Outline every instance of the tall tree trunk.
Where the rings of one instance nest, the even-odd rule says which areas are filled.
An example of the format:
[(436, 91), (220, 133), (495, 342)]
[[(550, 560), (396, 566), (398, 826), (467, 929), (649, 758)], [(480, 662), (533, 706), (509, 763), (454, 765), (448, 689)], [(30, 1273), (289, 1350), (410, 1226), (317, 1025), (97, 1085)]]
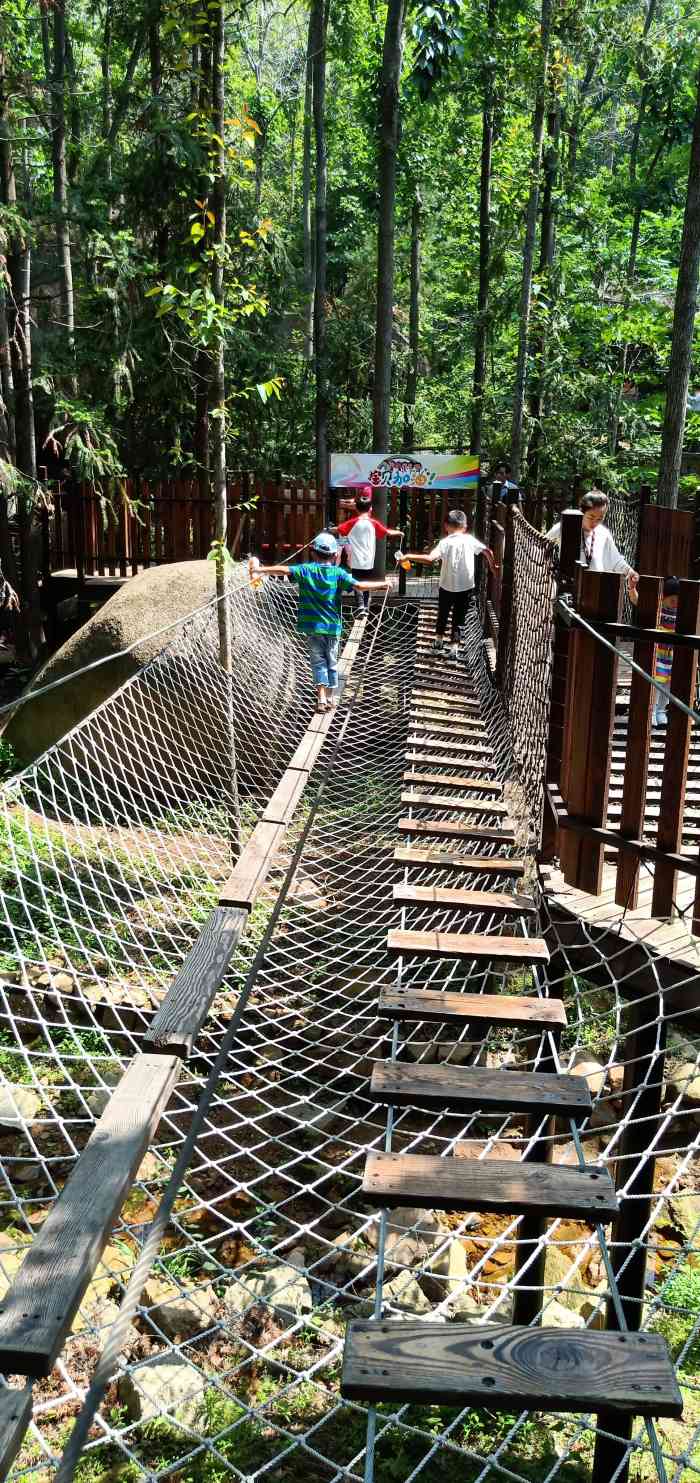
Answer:
[[(105, 141), (109, 136), (112, 119), (111, 55), (113, 20), (113, 0), (106, 0), (104, 27), (100, 55), (100, 62), (102, 82), (102, 136)], [(110, 182), (112, 178), (112, 158), (110, 150), (106, 157), (106, 175)]]
[[(388, 0), (384, 37), (380, 83), (379, 116), (378, 184), (379, 192), (378, 219), (377, 289), (373, 401), (373, 451), (389, 451), (390, 440), (394, 275), (395, 198), (400, 120), (399, 93), (407, 0)], [(387, 512), (387, 492), (383, 490), (375, 493), (374, 506), (379, 519), (385, 520)], [(380, 576), (384, 575), (386, 555), (385, 544), (379, 543), (375, 571)]]
[(409, 332), (409, 368), (407, 378), (404, 408), (404, 451), (411, 451), (415, 445), (415, 426), (414, 422), (419, 366), (421, 260), (421, 224), (422, 202), (419, 187), (416, 188), (411, 217), (411, 252), (410, 275)]
[(314, 262), (312, 237), (311, 184), (312, 167), (313, 91), (313, 42), (314, 11), (313, 7), (310, 13), (307, 46), (304, 103), (302, 181), (303, 268), (304, 276), (304, 358), (309, 362), (313, 354), (314, 288)]
[(325, 314), (327, 255), (327, 160), (325, 116), (326, 58), (326, 36), (327, 20), (324, 0), (312, 0), (312, 39), (313, 111), (316, 163), (315, 200), (315, 275), (314, 314), (314, 346), (316, 381), (315, 414), (315, 476), (317, 493), (326, 499), (328, 472), (328, 412), (327, 357), (325, 338)]
[(496, 0), (489, 0), (488, 13), (488, 58), (484, 70), (479, 215), (479, 278), (474, 347), (470, 444), (470, 452), (480, 457), (483, 420), (483, 406), (486, 378), (486, 366), (490, 276), (490, 224), (492, 161), (494, 126), (494, 97), (492, 51), (491, 42), (495, 24)]
[(533, 138), (530, 171), (530, 190), (527, 208), (519, 318), (519, 340), (513, 403), (510, 456), (514, 479), (519, 480), (523, 449), (524, 418), (534, 258), (539, 199), (552, 10), (552, 0), (542, 0), (540, 35), (540, 58), (535, 106), (533, 118)]
[(568, 144), (567, 170), (569, 189), (573, 184), (577, 170), (580, 132), (584, 106), (594, 79), (600, 58), (602, 47), (599, 42), (595, 47), (577, 92), (570, 121), (567, 126)]
[[(6, 274), (3, 270), (0, 274), (0, 456), (14, 463), (16, 459), (16, 450), (14, 412), (14, 385), (9, 324), (12, 311), (10, 301)], [(10, 193), (9, 182), (13, 180), (10, 135), (9, 100), (6, 92), (4, 58), (0, 52), (0, 202), (8, 206)], [(7, 245), (4, 236), (0, 240), (0, 247), (4, 255)]]
[(697, 307), (700, 266), (700, 72), (698, 78), (698, 92), (691, 149), (688, 183), (675, 303), (672, 339), (667, 384), (665, 415), (662, 436), (661, 456), (657, 503), (673, 507), (677, 506), (695, 321)]
[(68, 182), (66, 162), (66, 0), (53, 0), (53, 74), (47, 80), (51, 90), (52, 163), (53, 175), (53, 197), (56, 220), (56, 241), (61, 284), (62, 326), (65, 334), (70, 366), (68, 382), (73, 394), (77, 389), (74, 368), (75, 340), (74, 295), (69, 221)]
[[(214, 177), (210, 197), (210, 208), (214, 217), (212, 244), (214, 252), (212, 268), (212, 292), (215, 303), (222, 307), (224, 302), (224, 270), (223, 257), (226, 241), (226, 186), (224, 137), (225, 95), (224, 69), (225, 65), (225, 28), (223, 0), (219, 0), (213, 17), (211, 126), (214, 137), (213, 154)], [(227, 529), (226, 428), (224, 341), (223, 329), (219, 329), (214, 353), (211, 384), (212, 432), (211, 437), (215, 540), (223, 545), (226, 541)], [(222, 667), (231, 672), (231, 642), (228, 603), (222, 600), (225, 586), (225, 571), (223, 558), (216, 562), (219, 629)]]
[(553, 272), (556, 240), (556, 193), (559, 171), (559, 150), (561, 111), (558, 102), (548, 115), (549, 144), (545, 155), (541, 221), (539, 272), (541, 283), (537, 314), (538, 323), (533, 338), (533, 358), (535, 366), (535, 377), (530, 403), (530, 414), (532, 422), (532, 433), (528, 453), (528, 475), (530, 484), (536, 488), (539, 481), (546, 379), (551, 315), (554, 302)]
[[(646, 82), (642, 88), (631, 142), (628, 172), (628, 182), (633, 201), (633, 217), (622, 302), (623, 312), (627, 311), (632, 299), (635, 277), (642, 211), (642, 200), (638, 182), (638, 165), (641, 134), (650, 94), (650, 85)], [(630, 345), (625, 341), (620, 352), (619, 383), (611, 408), (609, 432), (610, 453), (615, 457), (618, 447), (620, 417), (628, 366)], [(657, 0), (648, 0), (642, 37), (647, 37), (655, 15)]]

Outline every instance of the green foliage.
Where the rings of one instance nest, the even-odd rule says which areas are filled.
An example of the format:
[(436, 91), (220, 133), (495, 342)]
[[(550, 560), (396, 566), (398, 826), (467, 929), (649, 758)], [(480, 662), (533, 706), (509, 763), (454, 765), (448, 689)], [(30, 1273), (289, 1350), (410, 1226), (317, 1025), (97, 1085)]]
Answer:
[(665, 1338), (682, 1372), (697, 1372), (700, 1368), (700, 1271), (685, 1264), (664, 1283), (659, 1296), (665, 1311), (655, 1314), (652, 1327)]

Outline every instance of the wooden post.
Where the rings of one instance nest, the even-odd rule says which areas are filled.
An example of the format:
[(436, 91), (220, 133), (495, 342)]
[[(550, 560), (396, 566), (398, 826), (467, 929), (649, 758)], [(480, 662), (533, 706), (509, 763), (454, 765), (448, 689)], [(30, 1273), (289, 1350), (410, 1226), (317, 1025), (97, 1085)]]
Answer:
[(497, 685), (502, 688), (506, 671), (506, 664), (512, 619), (513, 603), (514, 559), (514, 518), (512, 505), (505, 508), (500, 504), (499, 509), (503, 517), (504, 538), (502, 564), (497, 652), (495, 676)]
[[(554, 616), (553, 664), (545, 774), (547, 784), (560, 784), (563, 747), (568, 668), (571, 633), (563, 619)], [(580, 511), (565, 511), (562, 516), (561, 541), (557, 590), (560, 597), (574, 592), (581, 547), (582, 515)], [(543, 862), (553, 860), (558, 850), (558, 833), (556, 821), (546, 798), (543, 814), (540, 858)]]
[[(680, 851), (692, 721), (685, 714), (669, 703), (656, 845), (661, 849), (674, 852)], [(698, 658), (697, 651), (687, 646), (674, 649), (670, 693), (689, 706), (694, 705)], [(670, 863), (657, 859), (654, 871), (651, 914), (657, 917), (669, 916), (672, 912), (676, 881), (676, 870)], [(681, 581), (678, 601), (677, 632), (694, 634), (700, 632), (700, 582)]]
[(645, 522), (645, 513), (647, 508), (651, 503), (653, 491), (651, 485), (642, 485), (639, 492), (638, 524), (636, 548), (635, 549), (635, 566), (637, 571), (640, 571), (640, 565), (642, 553), (642, 535)]
[(478, 539), (485, 540), (486, 492), (486, 477), (480, 473), (477, 483), (475, 520), (475, 533)]
[[(523, 1274), (523, 1287), (518, 1285), (518, 1276), (532, 1254), (533, 1248), (545, 1232), (546, 1220), (537, 1216), (524, 1216), (521, 1223), (516, 1251), (513, 1316), (513, 1325), (529, 1326), (541, 1322), (546, 1249), (543, 1245)], [(545, 1118), (540, 1129), (541, 1117), (535, 1113), (529, 1120), (528, 1135), (539, 1133), (525, 1161), (546, 1164), (552, 1163), (556, 1117)], [(547, 1042), (547, 1049), (536, 1063), (538, 1072), (557, 1072), (557, 1061)], [(561, 1032), (553, 1030), (552, 1034), (558, 1047)]]
[(696, 578), (700, 575), (700, 486), (698, 486), (695, 491), (693, 516), (694, 520), (693, 531), (692, 558), (691, 575)]
[[(655, 1155), (645, 1156), (654, 1137), (661, 1114), (667, 1029), (665, 1018), (656, 1019), (656, 997), (650, 996), (627, 1007), (625, 1040), (626, 1060), (623, 1087), (623, 1103), (628, 1114), (619, 1148), (616, 1185), (626, 1185), (628, 1171), (634, 1170), (612, 1229), (610, 1242), (612, 1266), (627, 1328), (636, 1333), (641, 1327), (646, 1275), (648, 1235), (647, 1229), (651, 1215), (655, 1168)], [(625, 1443), (631, 1436), (633, 1417), (624, 1418), (618, 1413), (600, 1412), (597, 1418), (601, 1427), (616, 1434), (616, 1439), (599, 1436), (596, 1442), (591, 1483), (608, 1483), (613, 1476), (616, 1483), (627, 1483), (628, 1467), (624, 1466), (618, 1471), (626, 1453)], [(620, 1326), (613, 1301), (608, 1298), (605, 1328), (618, 1333)]]
[[(572, 637), (573, 661), (569, 669), (562, 777), (562, 791), (568, 814), (595, 827), (601, 827), (606, 820), (617, 673), (617, 657), (591, 634), (578, 627)], [(562, 840), (561, 863), (566, 883), (593, 894), (601, 894), (604, 844), (586, 835), (567, 831)], [(622, 604), (622, 579), (618, 574), (596, 572), (580, 567), (577, 606), (582, 616), (590, 620), (619, 621)]]
[[(643, 832), (651, 729), (650, 724), (654, 691), (645, 679), (633, 671), (630, 691), (620, 832), (633, 839), (641, 839)], [(615, 902), (623, 907), (636, 908), (638, 900), (640, 857), (635, 851), (621, 849), (618, 856)], [(659, 619), (663, 579), (653, 576), (642, 576), (639, 580), (637, 613), (640, 627), (657, 628)], [(638, 640), (634, 647), (634, 661), (650, 673), (654, 656), (654, 644)]]

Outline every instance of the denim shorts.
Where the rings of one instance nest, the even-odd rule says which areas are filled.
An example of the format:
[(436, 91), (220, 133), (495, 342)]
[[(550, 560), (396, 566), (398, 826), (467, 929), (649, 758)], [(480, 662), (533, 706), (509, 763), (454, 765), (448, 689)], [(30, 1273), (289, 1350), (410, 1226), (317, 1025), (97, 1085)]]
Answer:
[(338, 682), (338, 674), (337, 669), (340, 637), (327, 635), (308, 635), (310, 659), (315, 687), (324, 686), (332, 690), (337, 688)]

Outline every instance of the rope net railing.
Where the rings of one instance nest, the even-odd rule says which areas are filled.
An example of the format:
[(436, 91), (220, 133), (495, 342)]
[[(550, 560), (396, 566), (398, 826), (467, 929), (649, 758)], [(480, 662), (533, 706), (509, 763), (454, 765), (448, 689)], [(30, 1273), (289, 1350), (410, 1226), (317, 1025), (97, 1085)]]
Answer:
[[(384, 986), (563, 995), (569, 1022), (559, 1054), (562, 1068), (588, 1076), (595, 1105), (580, 1135), (587, 1162), (611, 1168), (624, 1189), (653, 1151), (658, 1156), (643, 1326), (666, 1335), (674, 1354), (687, 1409), (684, 1421), (656, 1423), (668, 1483), (688, 1483), (700, 1474), (700, 1197), (700, 1035), (656, 992), (634, 999), (635, 1033), (630, 1034), (628, 968), (596, 947), (595, 928), (585, 927), (591, 966), (583, 975), (564, 920), (542, 900), (542, 921), (552, 954), (548, 970), (389, 957), (385, 937), (398, 920), (391, 887), (403, 877), (394, 857), (416, 672), (416, 627), (432, 606), (411, 599), (371, 608), (358, 657), (320, 763), (324, 792), (305, 796), (191, 1061), (185, 1067), (51, 1377), (34, 1385), (34, 1418), (11, 1477), (39, 1483), (53, 1479), (158, 1211), (170, 1193), (173, 1207), (79, 1459), (60, 1471), (84, 1483), (221, 1483), (225, 1480), (425, 1480), (436, 1483), (491, 1479), (573, 1483), (590, 1477), (596, 1418), (386, 1405), (373, 1411), (340, 1398), (339, 1377), (345, 1325), (352, 1316), (432, 1317), (486, 1324), (510, 1319), (522, 1221), (502, 1216), (371, 1209), (359, 1194), (368, 1149), (521, 1159), (532, 1134), (521, 1117), (425, 1113), (373, 1104), (368, 1083), (376, 1059), (536, 1069), (547, 1047), (518, 1030), (446, 1031), (418, 1023), (390, 1033), (376, 1010)], [(91, 1132), (122, 1067), (142, 1045), (145, 1029), (228, 873), (232, 790), (228, 682), (217, 661), (215, 616), (204, 617), (70, 736), (3, 790), (2, 1041), (0, 1048), (0, 1142), (4, 1195), (0, 1208), (0, 1270), (8, 1285)], [(243, 833), (254, 825), (311, 715), (311, 684), (290, 585), (268, 581), (260, 592), (233, 593), (232, 714)], [(530, 682), (538, 738), (549, 663), (541, 637), (529, 638), (534, 678), (526, 679), (528, 613), (550, 581), (537, 546), (519, 590), (509, 721), (489, 670), (475, 613), (468, 620), (461, 656), (480, 700), (499, 779), (537, 807), (536, 747), (525, 745)], [(581, 1222), (559, 1219), (547, 1225), (543, 1323), (596, 1328), (603, 1323), (608, 1286), (599, 1237)], [(634, 1159), (623, 1152), (651, 1063), (639, 1055), (639, 1004), (669, 1036), (662, 1115), (649, 1121), (648, 1147)], [(411, 926), (450, 930), (464, 926), (464, 911), (412, 907)], [(642, 1423), (629, 1444), (633, 1480), (658, 1476)], [(171, 1189), (172, 1173), (196, 1115), (201, 1121), (187, 1175)], [(504, 925), (482, 914), (469, 919), (469, 930), (528, 933), (526, 917)], [(555, 1162), (576, 1163), (577, 1147), (565, 1124), (552, 1137)], [(520, 854), (523, 846), (459, 842), (461, 855)], [(476, 868), (469, 886), (505, 891), (513, 881)], [(212, 1088), (206, 1084), (223, 1046), (226, 1061)], [(464, 872), (440, 872), (440, 884), (464, 884)], [(432, 884), (438, 873), (427, 864), (412, 879)]]

